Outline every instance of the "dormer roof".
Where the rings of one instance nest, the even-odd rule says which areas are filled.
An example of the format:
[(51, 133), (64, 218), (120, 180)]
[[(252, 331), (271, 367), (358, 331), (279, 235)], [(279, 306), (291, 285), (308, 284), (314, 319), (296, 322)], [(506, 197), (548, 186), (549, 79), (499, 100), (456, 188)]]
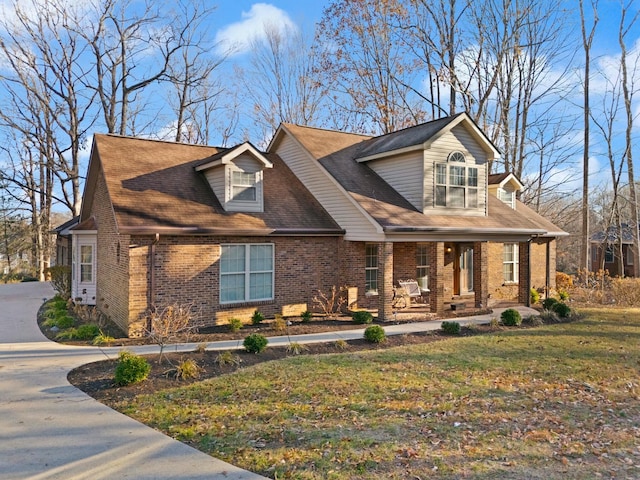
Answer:
[(219, 166), (230, 164), (242, 154), (247, 153), (262, 164), (263, 168), (273, 168), (273, 164), (256, 148), (249, 142), (245, 142), (243, 143), (231, 148), (222, 150), (208, 158), (203, 160), (201, 164), (197, 165), (195, 168), (196, 171), (202, 171)]

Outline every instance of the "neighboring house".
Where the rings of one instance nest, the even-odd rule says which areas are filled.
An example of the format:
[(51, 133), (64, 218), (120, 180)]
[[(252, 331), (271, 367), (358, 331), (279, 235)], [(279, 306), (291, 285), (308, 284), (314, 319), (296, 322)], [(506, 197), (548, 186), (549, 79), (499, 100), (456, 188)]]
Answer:
[(207, 324), (221, 323), (232, 317), (248, 318), (256, 308), (266, 314), (298, 315), (310, 307), (317, 290), (328, 292), (333, 285), (348, 287), (350, 308), (375, 309), (380, 319), (392, 319), (393, 288), (400, 279), (417, 279), (433, 313), (443, 313), (450, 302), (463, 300), (473, 308), (486, 307), (492, 298), (507, 298), (528, 304), (530, 287), (548, 291), (555, 286), (555, 239), (565, 233), (517, 200), (515, 193), (523, 186), (513, 175), (489, 176), (487, 163), (499, 157), (499, 152), (465, 113), (376, 137), (284, 124), (279, 127), (265, 154), (248, 143), (222, 149), (108, 135), (95, 135), (79, 222), (71, 231), (73, 242), (73, 296), (79, 301), (96, 305), (131, 335), (143, 334), (148, 310), (175, 302), (193, 304)]
[[(591, 270), (596, 271), (601, 270), (605, 270), (613, 277), (634, 277), (633, 230), (631, 225), (623, 222), (621, 230), (616, 226), (611, 226), (605, 231), (599, 231), (592, 235), (590, 239), (591, 251)], [(622, 262), (620, 262), (620, 245), (622, 248)]]

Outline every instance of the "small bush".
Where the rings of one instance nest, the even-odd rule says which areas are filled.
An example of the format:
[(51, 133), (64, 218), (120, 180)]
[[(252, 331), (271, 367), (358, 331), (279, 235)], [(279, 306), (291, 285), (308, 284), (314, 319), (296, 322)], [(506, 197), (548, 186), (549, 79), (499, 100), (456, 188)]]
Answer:
[(230, 351), (224, 351), (219, 353), (215, 359), (215, 362), (220, 366), (232, 365), (237, 366), (242, 362), (241, 358), (237, 355)]
[(228, 321), (230, 330), (233, 332), (237, 332), (238, 331), (243, 327), (243, 323), (240, 319), (236, 318), (230, 318)]
[(539, 292), (536, 289), (532, 288), (531, 287), (530, 294), (530, 299), (532, 304), (537, 304), (540, 300), (540, 296)]
[(498, 318), (494, 316), (495, 317), (491, 317), (490, 321), (490, 325), (491, 329), (498, 329), (500, 326)]
[(60, 316), (59, 316), (54, 319), (55, 326), (62, 330), (70, 328), (74, 326), (75, 324), (75, 319), (68, 315), (64, 314)]
[(540, 319), (545, 323), (557, 323), (559, 320), (559, 318), (555, 311), (551, 310), (544, 309), (540, 314)]
[(253, 314), (251, 318), (251, 323), (254, 325), (258, 325), (262, 323), (264, 321), (265, 317), (260, 311), (256, 309)]
[(522, 321), (521, 314), (517, 310), (513, 309), (508, 309), (503, 311), (501, 315), (501, 319), (502, 323), (506, 326), (517, 326), (521, 325)]
[(359, 324), (367, 324), (372, 323), (373, 319), (373, 315), (369, 312), (365, 310), (361, 310), (357, 311), (352, 312), (352, 319), (354, 323)]
[(284, 319), (281, 314), (276, 314), (272, 323), (272, 329), (276, 332), (284, 332), (287, 328), (287, 323)]
[(309, 322), (311, 321), (313, 316), (312, 312), (305, 310), (300, 315), (302, 322)]
[(375, 343), (380, 343), (384, 341), (386, 337), (386, 333), (382, 327), (378, 325), (371, 325), (365, 329), (364, 333), (364, 337), (368, 342)]
[(148, 376), (151, 370), (151, 366), (147, 360), (143, 357), (123, 350), (119, 355), (119, 359), (115, 369), (115, 383), (120, 386), (125, 386), (145, 380)]
[(558, 289), (567, 290), (574, 286), (573, 276), (569, 275), (562, 272), (556, 272), (556, 286)]
[(569, 293), (565, 290), (559, 290), (558, 293), (559, 298), (562, 302), (566, 302), (569, 298)]
[(456, 335), (460, 334), (461, 328), (460, 324), (458, 322), (452, 321), (443, 321), (441, 325), (442, 330), (447, 334)]
[(558, 303), (558, 300), (552, 297), (548, 297), (543, 300), (542, 303), (543, 308), (547, 310), (551, 310), (554, 304)]
[(561, 318), (566, 318), (570, 316), (571, 312), (571, 308), (566, 304), (561, 302), (558, 302), (553, 305), (552, 310)]
[(45, 273), (49, 275), (51, 284), (53, 288), (59, 296), (66, 300), (71, 296), (71, 268), (68, 266), (60, 265), (58, 266), (53, 266), (45, 269)]
[(199, 377), (203, 369), (192, 359), (187, 359), (181, 361), (176, 368), (176, 377), (179, 379), (195, 379)]
[(92, 344), (95, 346), (108, 346), (110, 345), (115, 341), (114, 337), (108, 335), (101, 332), (99, 332), (101, 333), (94, 338), (93, 339)]
[(85, 324), (78, 327), (76, 331), (76, 338), (79, 340), (92, 340), (101, 334), (100, 328), (95, 324)]
[(303, 344), (301, 344), (297, 342), (291, 342), (287, 347), (287, 353), (294, 354), (292, 355), (297, 355), (301, 354), (301, 353), (309, 350), (309, 347)]
[(343, 339), (339, 339), (334, 342), (334, 345), (337, 350), (343, 351), (347, 349), (349, 345), (348, 342)]
[(260, 334), (255, 333), (251, 334), (244, 339), (243, 344), (244, 347), (247, 352), (252, 353), (258, 354), (265, 350), (267, 346), (268, 342), (267, 338)]

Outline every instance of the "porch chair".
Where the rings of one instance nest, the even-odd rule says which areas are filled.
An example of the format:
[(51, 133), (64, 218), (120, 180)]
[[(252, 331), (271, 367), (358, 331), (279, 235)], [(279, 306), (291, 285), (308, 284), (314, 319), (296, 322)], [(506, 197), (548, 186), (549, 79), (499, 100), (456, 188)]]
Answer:
[(415, 299), (420, 299), (420, 303), (424, 304), (426, 303), (423, 297), (423, 292), (420, 287), (417, 281), (412, 279), (405, 280), (398, 280), (398, 283), (403, 290), (405, 291), (410, 300)]

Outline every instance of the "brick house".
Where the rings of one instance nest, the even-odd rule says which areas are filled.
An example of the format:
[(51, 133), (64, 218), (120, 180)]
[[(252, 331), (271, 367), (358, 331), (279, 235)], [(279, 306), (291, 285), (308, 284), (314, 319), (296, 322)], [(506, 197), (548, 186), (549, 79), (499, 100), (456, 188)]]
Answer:
[(527, 304), (531, 286), (546, 291), (555, 287), (555, 239), (565, 233), (517, 200), (516, 193), (523, 185), (512, 175), (489, 175), (487, 164), (500, 154), (465, 112), (378, 137), (281, 124), (265, 153), (246, 143), (225, 149), (106, 135), (95, 135), (78, 225), (71, 228), (73, 266), (72, 295), (78, 301), (96, 305), (132, 336), (143, 334), (148, 309), (176, 302), (194, 304), (205, 323), (216, 324), (231, 317), (248, 318), (256, 308), (266, 315), (297, 315), (312, 306), (311, 299), (316, 290), (328, 291), (333, 285), (348, 287), (350, 307), (376, 310), (381, 319), (391, 319), (393, 288), (400, 279), (416, 278), (433, 313), (442, 313), (450, 301), (463, 299), (474, 308), (486, 307), (492, 299), (511, 299)]
[(605, 230), (598, 231), (590, 236), (591, 271), (605, 270), (612, 277), (635, 277), (634, 235), (633, 226), (627, 223), (623, 223), (620, 228), (616, 226), (610, 226)]

